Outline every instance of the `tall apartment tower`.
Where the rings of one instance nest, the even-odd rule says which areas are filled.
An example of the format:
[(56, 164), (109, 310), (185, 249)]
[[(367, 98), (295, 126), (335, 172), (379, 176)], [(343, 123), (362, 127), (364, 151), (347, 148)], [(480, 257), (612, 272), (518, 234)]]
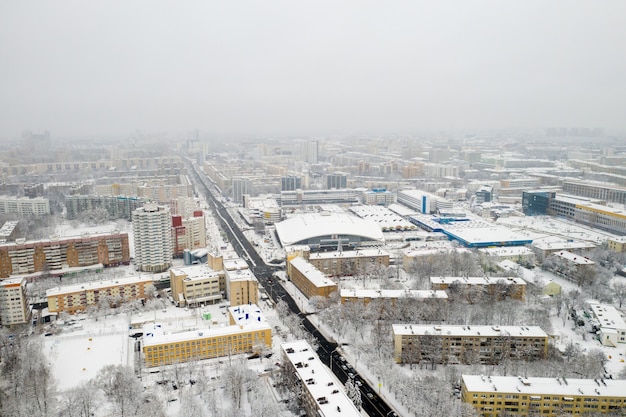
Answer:
[(251, 193), (251, 189), (252, 187), (250, 179), (238, 177), (232, 179), (232, 200), (239, 204), (243, 204), (243, 195)]
[(302, 184), (301, 177), (293, 175), (289, 175), (281, 178), (281, 191), (294, 191), (298, 189), (302, 189)]
[(172, 250), (171, 217), (169, 208), (152, 203), (147, 203), (141, 208), (136, 209), (133, 213), (133, 219), (132, 219), (134, 235), (135, 259), (135, 265), (136, 269), (147, 272), (163, 272), (169, 268), (172, 258)]
[(336, 172), (332, 174), (327, 174), (326, 179), (327, 184), (326, 185), (326, 189), (343, 189), (347, 188), (347, 174), (339, 172)]

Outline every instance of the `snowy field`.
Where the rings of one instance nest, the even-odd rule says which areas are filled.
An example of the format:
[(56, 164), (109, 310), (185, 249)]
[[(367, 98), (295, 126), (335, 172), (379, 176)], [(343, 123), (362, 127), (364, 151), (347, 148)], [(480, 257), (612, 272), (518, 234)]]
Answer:
[(59, 390), (65, 390), (80, 385), (95, 377), (100, 369), (107, 365), (128, 365), (129, 338), (127, 332), (108, 334), (95, 334), (91, 332), (84, 334), (80, 333), (73, 335), (63, 335), (46, 337), (46, 342), (44, 346), (44, 353), (49, 358), (53, 374), (57, 380)]

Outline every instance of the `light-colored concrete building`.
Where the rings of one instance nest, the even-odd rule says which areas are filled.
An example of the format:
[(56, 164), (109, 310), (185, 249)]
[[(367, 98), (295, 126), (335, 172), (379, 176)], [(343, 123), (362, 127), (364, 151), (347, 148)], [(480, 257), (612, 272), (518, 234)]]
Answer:
[(618, 344), (626, 344), (626, 324), (622, 313), (614, 307), (610, 305), (592, 304), (590, 306), (593, 312), (595, 318), (599, 324), (600, 328), (599, 338), (601, 343), (606, 346), (618, 347)]
[(36, 215), (37, 216), (50, 214), (49, 200), (45, 198), (41, 197), (30, 198), (22, 197), (0, 196), (0, 214), (16, 214), (22, 216)]
[(0, 280), (0, 325), (5, 326), (9, 326), (28, 323), (31, 315), (26, 292), (26, 279), (22, 277), (17, 278), (11, 278)]
[(170, 212), (169, 208), (152, 203), (148, 203), (133, 212), (133, 222), (135, 257), (135, 266), (137, 270), (148, 272), (162, 272), (167, 270), (171, 265), (173, 247), (172, 243), (171, 220)]
[(215, 271), (205, 264), (170, 269), (170, 284), (172, 292), (172, 296), (177, 306), (196, 306), (206, 304), (213, 304), (220, 301), (225, 298), (225, 275), (223, 270)]

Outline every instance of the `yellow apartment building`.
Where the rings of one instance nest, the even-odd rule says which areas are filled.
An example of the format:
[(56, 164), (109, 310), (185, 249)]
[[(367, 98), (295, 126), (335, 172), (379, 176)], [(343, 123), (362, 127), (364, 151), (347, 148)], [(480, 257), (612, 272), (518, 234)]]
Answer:
[(153, 281), (150, 276), (146, 277), (134, 277), (120, 278), (113, 280), (90, 282), (58, 287), (47, 290), (46, 294), (48, 301), (48, 308), (51, 313), (56, 313), (64, 311), (73, 314), (79, 311), (84, 311), (87, 307), (97, 305), (103, 298), (107, 297), (112, 304), (126, 301), (137, 300), (145, 298), (146, 288), (153, 285)]
[(461, 394), (462, 401), (472, 406), (482, 417), (497, 417), (504, 414), (511, 416), (559, 416), (565, 413), (572, 415), (583, 415), (589, 413), (614, 413), (611, 415), (624, 415), (626, 408), (626, 380), (618, 380), (554, 378), (530, 378), (510, 376), (494, 376), (462, 375)]
[(166, 334), (160, 324), (148, 324), (144, 326), (143, 353), (146, 366), (151, 367), (219, 357), (223, 357), (238, 354), (259, 352), (266, 348), (272, 348), (272, 340), (271, 327), (260, 314), (260, 309), (255, 305), (230, 307), (229, 312), (232, 325), (170, 334)]
[(315, 296), (327, 297), (332, 293), (338, 290), (337, 284), (336, 284), (324, 274), (304, 259), (300, 257), (295, 257), (288, 260), (287, 267), (287, 272), (290, 279), (303, 294), (308, 298)]
[(505, 359), (533, 360), (546, 358), (548, 349), (548, 336), (539, 326), (473, 326), (402, 324), (393, 324), (392, 329), (394, 344), (394, 356), (397, 363), (416, 363), (425, 362), (429, 363), (496, 364)]

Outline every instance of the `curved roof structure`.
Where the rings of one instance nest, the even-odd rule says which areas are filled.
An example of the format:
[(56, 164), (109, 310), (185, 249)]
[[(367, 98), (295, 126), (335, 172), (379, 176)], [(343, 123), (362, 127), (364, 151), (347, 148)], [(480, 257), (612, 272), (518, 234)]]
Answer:
[(357, 236), (366, 240), (383, 241), (383, 234), (378, 224), (372, 221), (362, 219), (343, 213), (333, 213), (324, 212), (320, 213), (309, 213), (294, 217), (288, 219), (276, 224), (276, 231), (283, 246), (288, 246), (298, 244), (309, 239), (327, 236)]

